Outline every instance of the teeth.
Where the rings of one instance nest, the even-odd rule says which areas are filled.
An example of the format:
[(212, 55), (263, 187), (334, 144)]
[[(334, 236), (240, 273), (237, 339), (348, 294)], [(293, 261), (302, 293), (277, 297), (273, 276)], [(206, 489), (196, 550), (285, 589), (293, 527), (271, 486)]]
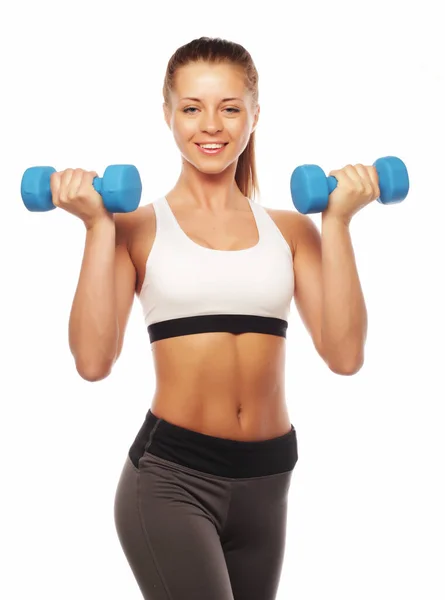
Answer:
[(200, 147), (210, 149), (216, 149), (221, 148), (225, 145), (223, 144), (206, 144), (204, 145), (200, 144)]

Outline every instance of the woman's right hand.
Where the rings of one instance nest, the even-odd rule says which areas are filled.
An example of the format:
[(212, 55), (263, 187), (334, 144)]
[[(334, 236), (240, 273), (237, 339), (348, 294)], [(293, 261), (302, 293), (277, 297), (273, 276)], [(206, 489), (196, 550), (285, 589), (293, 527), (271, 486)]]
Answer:
[(108, 212), (105, 207), (101, 195), (93, 188), (93, 179), (99, 175), (94, 171), (87, 171), (80, 169), (66, 169), (66, 170), (52, 173), (50, 177), (50, 187), (52, 194), (52, 201), (54, 205), (65, 210), (81, 219), (88, 228), (92, 227), (95, 223), (103, 219), (109, 218), (113, 218), (113, 214)]

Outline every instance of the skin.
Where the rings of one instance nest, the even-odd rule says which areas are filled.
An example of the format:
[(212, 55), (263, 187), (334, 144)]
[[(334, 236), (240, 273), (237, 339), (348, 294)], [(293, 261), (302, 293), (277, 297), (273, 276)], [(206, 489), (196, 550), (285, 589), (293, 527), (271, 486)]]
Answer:
[[(165, 196), (183, 232), (198, 245), (219, 250), (239, 250), (255, 245), (258, 240), (258, 231), (248, 202), (234, 182), (237, 162), (258, 122), (260, 110), (245, 87), (242, 70), (232, 65), (212, 65), (200, 62), (186, 66), (177, 72), (174, 91), (168, 105), (164, 105), (164, 118), (182, 155), (182, 171), (176, 184)], [(156, 388), (151, 408), (155, 415), (180, 426), (213, 436), (246, 441), (270, 439), (287, 433), (291, 427), (285, 399), (285, 379), (286, 339), (278, 336), (250, 333), (235, 336), (223, 331), (160, 340), (151, 345), (156, 376)], [(355, 263), (349, 229), (352, 216), (379, 196), (378, 179), (374, 167), (348, 165), (342, 169), (329, 172), (338, 179), (338, 186), (330, 196), (327, 210), (323, 213), (321, 235), (310, 218), (295, 211), (266, 209), (287, 242), (292, 253), (295, 282), (294, 299), (297, 310), (311, 337), (317, 352), (333, 372), (344, 375), (355, 374), (363, 364), (367, 324), (366, 309)], [(156, 220), (152, 204), (140, 207), (132, 213), (109, 215), (90, 184), (96, 173), (76, 169), (52, 176), (53, 202), (83, 219), (91, 245), (103, 246), (103, 238), (115, 231), (115, 255), (114, 266), (118, 328), (117, 350), (112, 360), (104, 359), (94, 367), (92, 359), (85, 362), (90, 370), (84, 377), (92, 382), (107, 377), (122, 350), (124, 336), (135, 293), (139, 297), (145, 275), (145, 265), (155, 237)], [(216, 156), (203, 155), (194, 143), (213, 140), (230, 142), (224, 151)], [(95, 335), (94, 339), (105, 339), (109, 327)], [(109, 297), (109, 290), (100, 290), (101, 298)], [(85, 274), (85, 286), (89, 277), (96, 282), (96, 276)], [(227, 97), (240, 99), (222, 102)], [(183, 100), (187, 96), (201, 100)]]

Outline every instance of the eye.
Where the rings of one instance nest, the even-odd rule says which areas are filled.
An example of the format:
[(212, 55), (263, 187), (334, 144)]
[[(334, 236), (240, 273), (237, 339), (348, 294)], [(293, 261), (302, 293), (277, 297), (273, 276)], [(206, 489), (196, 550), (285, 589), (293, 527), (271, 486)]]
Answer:
[[(233, 112), (238, 113), (240, 112), (240, 109), (232, 107), (228, 107), (223, 110), (235, 111)], [(189, 107), (183, 110), (184, 113), (194, 114), (196, 113), (189, 113), (190, 110), (197, 110), (196, 107)]]

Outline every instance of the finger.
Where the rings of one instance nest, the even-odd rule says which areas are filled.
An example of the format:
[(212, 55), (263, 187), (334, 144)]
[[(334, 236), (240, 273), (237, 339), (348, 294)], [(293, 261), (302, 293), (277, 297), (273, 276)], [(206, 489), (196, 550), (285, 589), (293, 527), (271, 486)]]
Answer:
[(345, 168), (346, 173), (347, 173), (351, 180), (359, 184), (358, 187), (360, 187), (360, 185), (364, 183), (364, 181), (362, 175), (362, 169), (363, 165), (347, 165)]
[(332, 176), (336, 178), (339, 186), (343, 188), (353, 188), (354, 186), (353, 181), (346, 170), (346, 166), (342, 169), (329, 171), (329, 176)]
[(364, 187), (363, 194), (367, 196), (370, 200), (374, 200), (376, 191), (372, 180), (369, 173), (369, 168), (361, 164), (356, 164), (355, 168), (360, 177)]
[(71, 179), (68, 186), (67, 193), (67, 197), (69, 201), (74, 200), (78, 195), (79, 188), (80, 188), (84, 171), (81, 169), (77, 168), (73, 170)]
[(351, 187), (355, 192), (370, 198), (372, 194), (372, 187), (370, 181), (368, 181), (367, 174), (364, 179), (362, 175), (364, 169), (363, 165), (347, 165), (344, 170), (351, 182)]
[(358, 164), (351, 168), (353, 168), (356, 174), (357, 179), (356, 180), (363, 194), (371, 195), (373, 191), (372, 187), (372, 183), (369, 177), (367, 170), (365, 166), (361, 164)]
[(358, 164), (353, 167), (356, 172), (363, 182), (371, 184), (372, 183), (368, 172), (367, 167), (361, 164)]
[(82, 178), (79, 188), (79, 194), (85, 197), (91, 195), (91, 188), (94, 187), (93, 184), (94, 179), (99, 175), (94, 171), (83, 171)]
[(370, 201), (374, 200), (376, 197), (376, 190), (373, 182), (369, 173), (369, 169), (373, 167), (365, 167), (365, 165), (359, 164), (355, 165), (355, 169), (360, 176), (362, 183), (363, 181), (364, 188), (363, 193), (368, 197)]
[(72, 169), (65, 169), (61, 174), (60, 186), (59, 191), (59, 203), (66, 203), (68, 199), (67, 194), (70, 181), (74, 170)]
[(367, 169), (368, 174), (373, 186), (374, 194), (374, 199), (376, 199), (380, 197), (379, 177), (378, 176), (377, 170), (375, 166), (368, 166)]
[(52, 196), (52, 201), (55, 206), (59, 206), (59, 194), (61, 182), (61, 174), (58, 172), (53, 172), (50, 176), (50, 188)]
[(336, 179), (338, 182), (337, 187), (339, 187), (346, 192), (348, 190), (353, 191), (357, 189), (357, 174), (353, 169), (352, 165), (346, 165), (343, 169), (339, 169), (330, 172)]

